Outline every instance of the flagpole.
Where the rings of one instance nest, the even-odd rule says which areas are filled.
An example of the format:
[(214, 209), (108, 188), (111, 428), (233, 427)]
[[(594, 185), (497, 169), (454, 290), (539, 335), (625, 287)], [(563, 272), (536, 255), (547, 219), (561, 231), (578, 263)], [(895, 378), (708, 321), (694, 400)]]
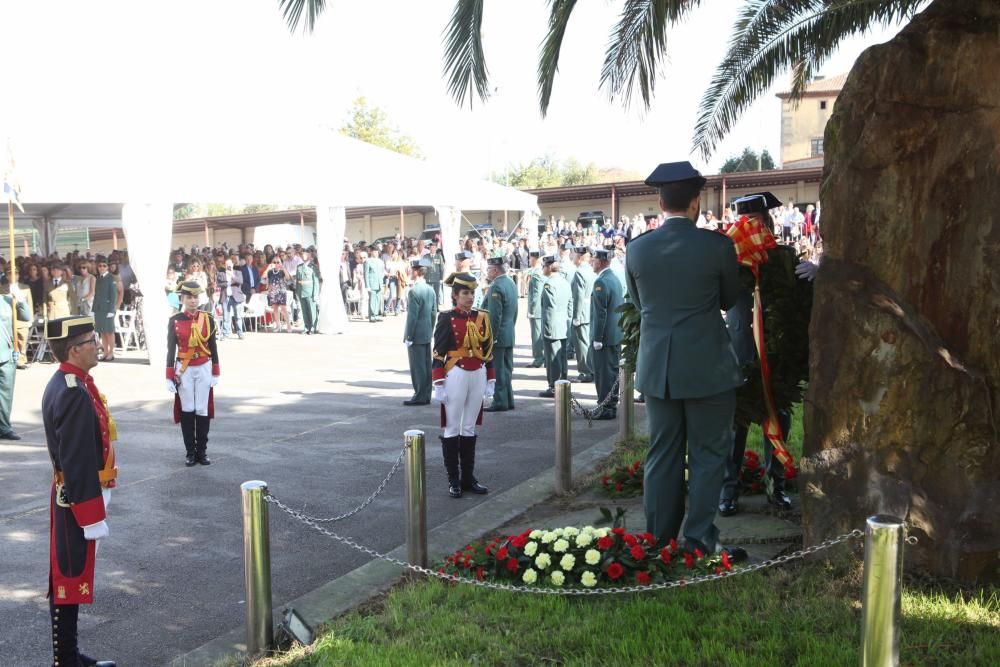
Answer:
[(9, 277), (11, 304), (11, 324), (12, 328), (11, 337), (12, 347), (14, 352), (18, 351), (17, 340), (17, 303), (15, 293), (17, 282), (17, 278), (15, 258), (14, 216), (13, 211), (13, 203), (8, 197), (9, 248), (10, 249), (8, 271)]

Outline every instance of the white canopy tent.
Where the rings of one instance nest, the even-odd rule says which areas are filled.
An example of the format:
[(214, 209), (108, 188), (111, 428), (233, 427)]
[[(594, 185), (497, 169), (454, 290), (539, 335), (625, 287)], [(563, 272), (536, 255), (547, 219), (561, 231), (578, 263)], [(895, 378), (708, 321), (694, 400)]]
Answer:
[[(329, 279), (334, 279), (345, 233), (346, 206), (433, 206), (439, 214), (445, 256), (449, 263), (458, 250), (461, 209), (522, 211), (525, 216), (538, 215), (537, 197), (518, 190), (471, 178), (444, 168), (351, 139), (329, 129), (285, 125), (202, 128), (200, 137), (174, 134), (170, 128), (150, 128), (140, 136), (108, 136), (56, 130), (37, 136), (14, 136), (11, 142), (26, 211), (23, 217), (42, 222), (48, 233), (63, 220), (100, 220), (99, 226), (118, 226), (107, 212), (120, 204), (119, 219), (127, 240), (131, 262), (140, 285), (159, 285), (166, 271), (172, 228), (172, 206), (179, 202), (267, 203), (280, 201), (316, 205), (317, 248)], [(143, 314), (152, 366), (165, 357), (165, 332), (168, 307), (158, 290), (147, 288)], [(339, 289), (325, 289), (321, 292), (319, 329), (325, 333), (342, 333), (348, 324)], [(100, 208), (104, 215), (84, 219), (85, 207)], [(39, 219), (32, 217), (32, 211), (49, 211)]]

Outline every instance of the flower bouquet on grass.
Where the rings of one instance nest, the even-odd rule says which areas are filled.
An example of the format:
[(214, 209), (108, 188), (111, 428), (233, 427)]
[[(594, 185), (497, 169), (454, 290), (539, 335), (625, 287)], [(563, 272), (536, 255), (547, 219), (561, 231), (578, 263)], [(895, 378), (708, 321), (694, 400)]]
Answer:
[(680, 551), (674, 539), (668, 546), (658, 549), (651, 533), (630, 534), (621, 528), (598, 528), (587, 526), (581, 529), (569, 527), (552, 530), (529, 530), (517, 535), (477, 541), (448, 556), (439, 567), (438, 572), (469, 579), (539, 586), (592, 588), (648, 585), (665, 581), (673, 581), (711, 573), (719, 574), (732, 569), (728, 554), (706, 555), (697, 550), (691, 553)]
[(599, 487), (600, 491), (605, 495), (612, 498), (636, 497), (643, 495), (644, 475), (644, 461), (636, 460), (631, 466), (617, 466), (612, 473), (601, 477)]
[[(765, 468), (756, 452), (746, 449), (740, 472), (740, 479), (743, 494), (756, 494), (764, 492), (770, 492), (770, 479), (766, 479)], [(786, 490), (793, 484), (797, 474), (797, 470), (794, 464), (790, 462), (784, 465), (784, 477), (786, 484)]]

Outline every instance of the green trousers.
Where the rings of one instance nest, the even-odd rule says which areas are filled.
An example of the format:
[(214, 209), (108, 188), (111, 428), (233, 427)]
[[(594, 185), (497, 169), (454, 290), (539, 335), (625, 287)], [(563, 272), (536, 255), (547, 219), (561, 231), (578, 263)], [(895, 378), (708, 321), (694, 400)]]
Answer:
[[(591, 350), (591, 362), (597, 394), (597, 399), (599, 403), (605, 400), (606, 396), (611, 392), (617, 379), (619, 370), (620, 346), (606, 346), (599, 350)], [(618, 390), (606, 407), (610, 409), (617, 409), (618, 399)]]
[(432, 390), (432, 368), (431, 345), (427, 344), (413, 344), (408, 347), (408, 353), (411, 381), (414, 391), (412, 400), (421, 402), (430, 401)]
[(368, 290), (368, 317), (370, 321), (382, 317), (382, 290)]
[(542, 335), (541, 318), (529, 318), (530, 330), (532, 349), (532, 363), (537, 366), (541, 366), (545, 363), (544, 356), (544, 343)]
[(551, 339), (545, 338), (544, 343), (546, 375), (548, 383), (550, 389), (553, 389), (556, 381), (568, 379), (568, 365), (566, 353), (566, 339)]
[(577, 370), (580, 376), (590, 377), (594, 376), (593, 365), (591, 360), (592, 350), (590, 339), (590, 324), (588, 323), (572, 327)]
[(649, 427), (650, 443), (645, 465), (644, 494), (644, 507), (647, 519), (647, 531), (652, 533), (660, 545), (678, 536), (685, 513), (684, 489), (685, 449), (688, 463), (688, 508), (683, 533), (691, 548), (705, 548), (711, 554), (719, 545), (719, 532), (714, 522), (732, 440), (731, 426), (735, 411), (736, 399), (734, 389), (699, 399), (662, 399), (646, 394), (646, 410)]
[(317, 305), (314, 297), (299, 297), (305, 331), (317, 332)]
[(493, 351), (494, 359), (494, 366), (496, 381), (492, 407), (503, 409), (510, 409), (514, 407), (512, 384), (513, 362), (513, 347), (499, 347), (495, 346)]
[(8, 358), (0, 364), (0, 433), (6, 434), (13, 430), (10, 423), (10, 419), (14, 389), (16, 366), (14, 362), (10, 359), (10, 350), (5, 353)]

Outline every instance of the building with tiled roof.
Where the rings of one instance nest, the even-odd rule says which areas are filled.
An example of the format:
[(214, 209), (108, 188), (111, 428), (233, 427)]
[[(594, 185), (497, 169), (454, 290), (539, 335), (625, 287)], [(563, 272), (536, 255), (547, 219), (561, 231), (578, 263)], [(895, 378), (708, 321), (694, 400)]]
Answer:
[(826, 124), (831, 114), (836, 100), (847, 78), (847, 73), (831, 77), (819, 77), (808, 84), (800, 100), (792, 100), (790, 91), (783, 91), (776, 95), (782, 102), (782, 114), (780, 159), (783, 166), (812, 166), (817, 163), (822, 164), (823, 152), (823, 136)]

